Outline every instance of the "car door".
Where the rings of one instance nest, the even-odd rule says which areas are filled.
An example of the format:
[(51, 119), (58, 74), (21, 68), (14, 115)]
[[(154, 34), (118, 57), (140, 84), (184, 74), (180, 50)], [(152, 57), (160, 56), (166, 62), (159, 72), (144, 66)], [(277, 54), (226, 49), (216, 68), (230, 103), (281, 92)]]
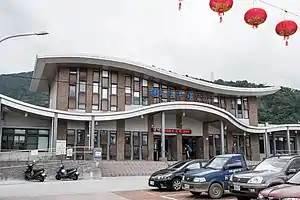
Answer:
[(235, 156), (237, 157), (232, 157), (226, 164), (225, 166), (227, 166), (230, 168), (225, 168), (223, 174), (224, 172), (224, 187), (227, 188), (228, 188), (229, 180), (231, 175), (238, 172), (242, 171), (243, 169), (241, 157), (239, 157)]
[(300, 158), (297, 158), (292, 161), (287, 169), (286, 173), (286, 177), (285, 180), (287, 180), (293, 176), (296, 172), (300, 171)]

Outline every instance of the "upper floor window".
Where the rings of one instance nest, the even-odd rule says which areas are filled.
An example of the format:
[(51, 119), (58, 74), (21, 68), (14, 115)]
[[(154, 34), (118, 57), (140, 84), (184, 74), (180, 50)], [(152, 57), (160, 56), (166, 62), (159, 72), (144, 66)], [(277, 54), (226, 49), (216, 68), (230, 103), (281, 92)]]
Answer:
[(249, 112), (248, 99), (246, 98), (244, 98), (243, 101), (244, 117), (246, 119), (250, 118), (249, 117)]
[(237, 103), (236, 102), (237, 106), (237, 117), (239, 118), (243, 118), (243, 114), (242, 101), (239, 97), (236, 101)]
[(102, 77), (109, 77), (109, 72), (107, 70), (103, 70), (102, 73)]

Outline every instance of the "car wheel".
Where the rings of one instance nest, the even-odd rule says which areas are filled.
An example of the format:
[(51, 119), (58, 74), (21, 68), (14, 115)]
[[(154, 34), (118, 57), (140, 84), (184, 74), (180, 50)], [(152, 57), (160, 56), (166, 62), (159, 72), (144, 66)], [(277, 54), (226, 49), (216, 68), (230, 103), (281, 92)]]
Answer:
[(210, 198), (214, 199), (218, 199), (222, 197), (224, 193), (224, 191), (223, 186), (219, 183), (213, 183), (209, 188), (208, 194)]
[(196, 192), (190, 191), (191, 194), (197, 197), (199, 197), (201, 194), (201, 192)]
[(172, 189), (176, 191), (177, 191), (181, 190), (181, 186), (182, 188), (181, 183), (181, 179), (177, 178), (174, 178), (172, 181)]

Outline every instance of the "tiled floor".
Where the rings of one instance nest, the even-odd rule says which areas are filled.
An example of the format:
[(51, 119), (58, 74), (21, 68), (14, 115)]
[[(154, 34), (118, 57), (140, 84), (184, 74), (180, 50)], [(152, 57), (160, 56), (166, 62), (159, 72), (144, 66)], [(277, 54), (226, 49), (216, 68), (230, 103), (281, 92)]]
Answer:
[[(192, 195), (187, 191), (183, 191), (175, 192), (169, 191), (149, 190), (138, 190), (134, 191), (124, 191), (116, 192), (114, 193), (125, 198), (129, 200), (187, 200), (198, 199), (202, 199), (204, 200), (209, 199), (207, 195), (204, 194), (199, 197), (198, 198)], [(221, 199), (225, 200), (234, 200), (237, 198), (230, 196), (225, 196), (225, 197)]]

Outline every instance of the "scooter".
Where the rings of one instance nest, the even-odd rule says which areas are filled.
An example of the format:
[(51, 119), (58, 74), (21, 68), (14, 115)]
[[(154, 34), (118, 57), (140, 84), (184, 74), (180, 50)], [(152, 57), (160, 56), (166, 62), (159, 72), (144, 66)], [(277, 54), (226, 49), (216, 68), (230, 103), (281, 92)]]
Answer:
[(44, 181), (46, 177), (45, 170), (43, 168), (39, 169), (33, 169), (34, 165), (35, 165), (35, 161), (31, 162), (33, 163), (28, 164), (27, 168), (25, 172), (25, 180), (29, 181), (30, 180), (37, 180), (41, 182), (45, 182)]
[(56, 177), (55, 175), (56, 180), (67, 179), (69, 179), (78, 180), (79, 174), (79, 173), (76, 168), (65, 169), (64, 166), (65, 165), (60, 165), (60, 167), (58, 171), (57, 172)]

